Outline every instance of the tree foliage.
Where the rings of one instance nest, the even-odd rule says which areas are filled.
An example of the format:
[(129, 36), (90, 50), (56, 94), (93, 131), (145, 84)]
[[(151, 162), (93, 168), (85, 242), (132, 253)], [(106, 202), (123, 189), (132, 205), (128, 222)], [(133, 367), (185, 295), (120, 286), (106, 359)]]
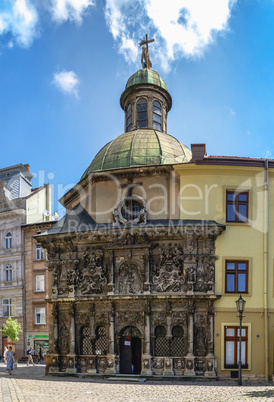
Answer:
[(6, 337), (10, 338), (12, 342), (15, 342), (19, 340), (19, 338), (18, 336), (20, 332), (22, 332), (21, 326), (17, 321), (17, 319), (13, 320), (12, 319), (10, 316), (6, 321), (6, 322), (7, 323), (3, 324), (3, 327), (1, 331), (3, 336)]

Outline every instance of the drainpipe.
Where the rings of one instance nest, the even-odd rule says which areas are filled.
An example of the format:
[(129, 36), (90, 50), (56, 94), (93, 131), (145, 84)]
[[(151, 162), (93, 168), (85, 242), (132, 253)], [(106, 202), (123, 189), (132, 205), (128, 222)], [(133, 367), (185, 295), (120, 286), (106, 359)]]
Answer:
[(268, 207), (269, 209), (268, 200), (268, 161), (266, 158), (264, 168), (265, 168), (264, 175), (264, 216), (263, 239), (263, 267), (264, 289), (264, 332), (265, 354), (265, 380), (268, 381), (269, 373), (269, 347), (268, 324), (268, 218), (269, 212)]

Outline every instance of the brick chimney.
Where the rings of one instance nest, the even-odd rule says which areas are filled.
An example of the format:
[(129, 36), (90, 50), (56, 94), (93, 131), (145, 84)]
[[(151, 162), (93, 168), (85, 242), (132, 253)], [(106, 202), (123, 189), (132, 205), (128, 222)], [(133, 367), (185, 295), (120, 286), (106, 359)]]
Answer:
[(206, 145), (204, 144), (191, 144), (192, 158), (192, 162), (195, 163), (197, 162), (195, 161), (199, 161), (203, 160), (204, 156), (206, 156)]

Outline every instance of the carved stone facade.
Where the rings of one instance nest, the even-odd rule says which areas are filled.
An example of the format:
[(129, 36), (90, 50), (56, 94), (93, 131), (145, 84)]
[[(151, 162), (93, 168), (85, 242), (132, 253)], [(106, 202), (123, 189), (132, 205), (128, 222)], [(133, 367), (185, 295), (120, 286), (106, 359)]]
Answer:
[(113, 228), (110, 237), (109, 230), (100, 232), (100, 239), (90, 240), (88, 235), (79, 233), (62, 236), (47, 235), (41, 237), (39, 241), (48, 249), (48, 267), (52, 282), (52, 294), (49, 302), (53, 305), (50, 327), (50, 352), (47, 356), (47, 373), (60, 372), (98, 374), (132, 373), (145, 375), (182, 376), (192, 376), (196, 375), (215, 376), (216, 364), (213, 347), (214, 300), (218, 297), (214, 296), (215, 239), (223, 230), (223, 226), (211, 223), (206, 225), (180, 226), (180, 233), (173, 227), (129, 227), (124, 229), (122, 237), (118, 235), (118, 229)]

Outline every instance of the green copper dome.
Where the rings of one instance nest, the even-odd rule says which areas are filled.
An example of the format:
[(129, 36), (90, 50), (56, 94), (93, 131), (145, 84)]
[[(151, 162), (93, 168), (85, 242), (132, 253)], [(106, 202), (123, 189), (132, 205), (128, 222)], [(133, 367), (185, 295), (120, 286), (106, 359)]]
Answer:
[(141, 84), (151, 84), (160, 87), (168, 92), (168, 91), (167, 87), (165, 83), (156, 71), (145, 68), (146, 69), (141, 69), (139, 70), (128, 79), (125, 90), (134, 85)]
[(167, 134), (151, 129), (139, 129), (122, 134), (106, 145), (100, 150), (84, 173), (81, 180), (93, 172), (104, 171), (114, 169), (142, 166), (148, 166), (181, 163), (186, 163), (190, 161), (192, 155), (190, 150), (173, 137)]

